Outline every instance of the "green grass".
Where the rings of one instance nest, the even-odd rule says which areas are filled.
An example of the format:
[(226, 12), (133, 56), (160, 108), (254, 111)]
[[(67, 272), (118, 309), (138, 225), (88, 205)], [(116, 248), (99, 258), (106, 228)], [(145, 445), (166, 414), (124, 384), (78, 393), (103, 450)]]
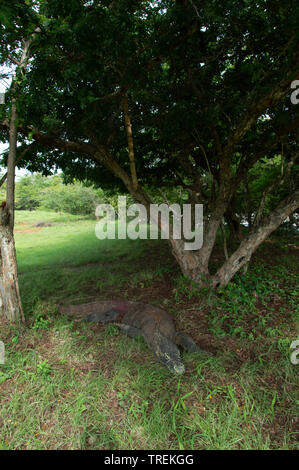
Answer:
[[(99, 294), (108, 286), (113, 286), (117, 287), (123, 282), (125, 273), (124, 265), (126, 262), (128, 272), (134, 272), (134, 264), (144, 249), (142, 241), (133, 242), (129, 240), (98, 240), (95, 235), (95, 220), (82, 220), (78, 217), (66, 214), (44, 213), (31, 213), (24, 210), (24, 218), (25, 226), (18, 223), (22, 214), (17, 213), (17, 220), (15, 237), (16, 243), (21, 292), (25, 308), (28, 312), (33, 311), (35, 303), (40, 299), (45, 300), (51, 297), (52, 301), (71, 301), (88, 296), (87, 288), (91, 285), (92, 295)], [(49, 221), (54, 225), (40, 229), (32, 227), (36, 221)]]
[(31, 211), (24, 210), (20, 211), (16, 210), (15, 213), (15, 220), (16, 228), (17, 230), (20, 224), (25, 224), (32, 225), (36, 223), (42, 222), (55, 223), (59, 223), (84, 220), (88, 219), (89, 217), (81, 215), (74, 215), (67, 213), (48, 211), (43, 210)]
[[(217, 294), (209, 290), (199, 290), (180, 274), (162, 241), (98, 240), (94, 234), (95, 221), (70, 216), (66, 214), (21, 212), (17, 214), (16, 239), (20, 287), (27, 320), (27, 328), (2, 327), (0, 337), (6, 347), (6, 364), (0, 366), (0, 449), (296, 449), (296, 394), (298, 367), (290, 363), (290, 341), (296, 337), (298, 295), (296, 269), (293, 251), (281, 250), (278, 243), (264, 250), (251, 266), (246, 276), (237, 276), (232, 284)], [(115, 327), (75, 323), (57, 313), (57, 303), (80, 302), (114, 297), (122, 297), (160, 304), (173, 314), (180, 328), (190, 333), (198, 342), (203, 337), (215, 347), (215, 355), (183, 354), (186, 372), (182, 377), (175, 377), (157, 362), (142, 340), (126, 338)], [(32, 225), (40, 220), (54, 224), (37, 231)], [(277, 254), (277, 259), (265, 267), (267, 250)]]

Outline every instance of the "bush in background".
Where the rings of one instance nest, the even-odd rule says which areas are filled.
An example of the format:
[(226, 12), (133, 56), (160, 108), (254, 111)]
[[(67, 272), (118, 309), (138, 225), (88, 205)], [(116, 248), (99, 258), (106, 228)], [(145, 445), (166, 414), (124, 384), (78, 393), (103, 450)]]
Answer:
[(17, 210), (33, 210), (37, 208), (51, 210), (58, 212), (65, 212), (76, 215), (94, 215), (96, 205), (104, 200), (103, 190), (85, 186), (82, 183), (75, 181), (71, 184), (63, 184), (63, 176), (57, 175), (46, 177), (39, 174), (35, 174), (23, 177), (16, 183), (16, 204), (15, 206)]

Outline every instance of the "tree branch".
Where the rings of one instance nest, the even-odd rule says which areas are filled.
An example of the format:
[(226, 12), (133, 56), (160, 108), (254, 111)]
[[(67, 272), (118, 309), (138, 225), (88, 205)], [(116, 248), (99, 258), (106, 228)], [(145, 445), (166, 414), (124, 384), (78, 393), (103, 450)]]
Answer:
[(10, 55), (8, 55), (8, 58), (14, 63), (18, 66), (20, 66), (20, 62), (16, 59)]
[(227, 285), (237, 271), (247, 263), (256, 249), (279, 225), (299, 207), (299, 189), (280, 202), (274, 211), (262, 220), (258, 226), (245, 238), (244, 238), (239, 247), (229, 258), (216, 273), (212, 280), (213, 286), (216, 287)]
[(299, 76), (299, 69), (297, 69), (288, 73), (286, 78), (283, 79), (264, 96), (254, 101), (252, 105), (248, 109), (246, 113), (242, 118), (240, 123), (228, 138), (227, 143), (223, 150), (220, 162), (220, 169), (222, 170), (227, 169), (229, 164), (232, 153), (235, 147), (256, 122), (257, 120), (267, 108), (277, 105), (289, 92), (291, 83), (293, 78)]
[(138, 185), (138, 183), (136, 169), (134, 157), (134, 151), (133, 138), (131, 122), (129, 114), (127, 93), (125, 91), (123, 94), (122, 102), (124, 115), (126, 132), (127, 136), (129, 154), (130, 168), (132, 181), (133, 183), (133, 187), (136, 192)]
[[(64, 140), (53, 135), (47, 134), (39, 131), (32, 126), (22, 127), (21, 126), (17, 128), (19, 133), (26, 137), (30, 134), (35, 141), (35, 142), (50, 148), (54, 149), (56, 148), (63, 151), (80, 153), (87, 154), (92, 157), (96, 151), (96, 147), (88, 143), (82, 142), (76, 142), (72, 141)], [(9, 129), (9, 119), (5, 119), (0, 122), (0, 129)]]
[(279, 181), (276, 181), (268, 186), (263, 192), (260, 204), (254, 220), (253, 223), (253, 228), (255, 228), (259, 225), (264, 207), (265, 205), (267, 195), (272, 191), (275, 187), (283, 185), (285, 181), (289, 178), (292, 166), (293, 166), (296, 160), (299, 156), (299, 153), (298, 153), (294, 155), (294, 156), (288, 163), (285, 169), (282, 166), (282, 173), (280, 178)]

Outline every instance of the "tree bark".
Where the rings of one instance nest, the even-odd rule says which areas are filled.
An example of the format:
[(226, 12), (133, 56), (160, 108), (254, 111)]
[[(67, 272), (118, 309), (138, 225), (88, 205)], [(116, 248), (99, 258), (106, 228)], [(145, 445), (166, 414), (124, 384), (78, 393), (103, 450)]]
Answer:
[(225, 218), (228, 225), (229, 231), (229, 241), (232, 242), (240, 243), (242, 240), (243, 236), (241, 223), (237, 216), (237, 215), (230, 211), (231, 212), (226, 211)]
[(9, 132), (9, 151), (7, 165), (7, 173), (6, 196), (6, 205), (8, 213), (8, 223), (12, 233), (13, 232), (14, 222), (14, 212), (15, 190), (15, 168), (16, 164), (17, 144), (17, 127), (16, 123), (17, 119), (16, 102), (15, 98), (13, 98), (12, 101), (11, 116)]
[(18, 282), (16, 254), (13, 233), (9, 225), (9, 214), (6, 206), (0, 209), (0, 217), (1, 221), (0, 226), (0, 322), (17, 323), (24, 322), (24, 316), (21, 301)]
[(13, 234), (14, 220), (15, 173), (15, 168), (17, 145), (17, 128), (16, 124), (17, 116), (15, 99), (12, 100), (12, 113), (9, 132), (9, 151), (7, 169), (7, 176), (6, 199), (2, 204), (0, 210), (0, 322), (19, 323), (24, 321), (24, 316), (21, 301), (18, 282), (16, 254)]
[(134, 191), (136, 191), (138, 187), (138, 183), (136, 171), (134, 152), (134, 148), (132, 128), (129, 112), (128, 99), (126, 91), (123, 95), (123, 100), (122, 100), (126, 131), (128, 144), (129, 158), (131, 175)]

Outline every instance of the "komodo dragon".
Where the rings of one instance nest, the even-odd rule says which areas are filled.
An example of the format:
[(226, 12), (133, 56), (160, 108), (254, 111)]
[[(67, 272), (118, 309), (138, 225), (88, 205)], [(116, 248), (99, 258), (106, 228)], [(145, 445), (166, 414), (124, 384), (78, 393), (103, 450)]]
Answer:
[(122, 332), (131, 337), (142, 336), (159, 361), (161, 361), (173, 374), (183, 374), (185, 370), (180, 354), (178, 346), (189, 352), (199, 352), (200, 349), (191, 338), (184, 333), (176, 331), (172, 317), (167, 312), (160, 308), (155, 306), (139, 302), (123, 301), (102, 301), (83, 305), (79, 305), (59, 308), (63, 313), (78, 314), (82, 317), (82, 314), (89, 314), (83, 318), (84, 321), (106, 323), (114, 323)]

